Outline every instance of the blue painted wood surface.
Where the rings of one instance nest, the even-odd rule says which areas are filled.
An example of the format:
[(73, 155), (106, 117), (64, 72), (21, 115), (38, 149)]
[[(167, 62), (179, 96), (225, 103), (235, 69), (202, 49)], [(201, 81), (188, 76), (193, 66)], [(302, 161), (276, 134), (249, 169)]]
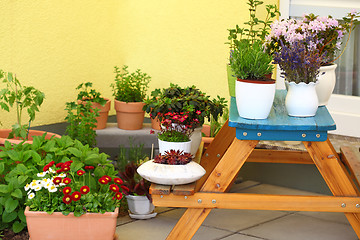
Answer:
[(303, 141), (325, 141), (327, 138), (327, 131), (336, 129), (336, 125), (330, 114), (325, 106), (319, 107), (315, 116), (302, 118), (300, 117), (292, 117), (288, 116), (285, 105), (286, 90), (277, 90), (276, 93), (274, 103), (272, 109), (268, 118), (263, 120), (256, 120), (246, 119), (239, 116), (236, 105), (236, 99), (232, 96), (230, 105), (229, 126), (236, 128), (236, 138), (244, 140), (270, 140)]

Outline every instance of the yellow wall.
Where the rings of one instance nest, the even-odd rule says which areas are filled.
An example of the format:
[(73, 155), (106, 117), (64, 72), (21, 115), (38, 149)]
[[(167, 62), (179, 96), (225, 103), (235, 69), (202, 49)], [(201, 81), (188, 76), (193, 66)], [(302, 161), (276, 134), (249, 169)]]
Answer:
[[(75, 87), (81, 82), (92, 81), (97, 89), (106, 97), (112, 98), (110, 85), (114, 80), (113, 66), (127, 64), (131, 71), (140, 68), (153, 77), (149, 92), (155, 88), (169, 86), (170, 82), (177, 83), (183, 86), (194, 85), (212, 96), (220, 95), (228, 98), (225, 66), (228, 58), (228, 47), (224, 44), (227, 40), (228, 29), (247, 20), (248, 12), (245, 0), (230, 0), (226, 1), (208, 0), (184, 0), (180, 1), (170, 0), (158, 0), (154, 1), (142, 0), (40, 0), (36, 1), (2, 0), (0, 4), (0, 69), (16, 73), (24, 85), (32, 85), (45, 93), (46, 99), (37, 116), (34, 125), (50, 124), (65, 121), (65, 102), (74, 100), (76, 96)], [(13, 115), (0, 110), (3, 127), (9, 127), (14, 121)], [(277, 0), (267, 0), (266, 4), (277, 3)]]

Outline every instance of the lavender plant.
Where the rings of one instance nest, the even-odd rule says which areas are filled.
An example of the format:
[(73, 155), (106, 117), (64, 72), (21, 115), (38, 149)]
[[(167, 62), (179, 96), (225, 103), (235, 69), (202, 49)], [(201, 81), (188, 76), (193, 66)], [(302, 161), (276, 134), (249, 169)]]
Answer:
[(321, 65), (321, 60), (320, 56), (319, 51), (313, 41), (313, 37), (308, 37), (303, 41), (299, 40), (295, 41), (291, 44), (287, 45), (280, 41), (281, 46), (280, 51), (274, 52), (274, 63), (279, 65), (282, 71), (282, 73), (289, 82), (291, 81), (297, 83), (303, 82), (307, 84), (308, 83), (317, 81), (317, 77), (319, 73), (319, 69)]

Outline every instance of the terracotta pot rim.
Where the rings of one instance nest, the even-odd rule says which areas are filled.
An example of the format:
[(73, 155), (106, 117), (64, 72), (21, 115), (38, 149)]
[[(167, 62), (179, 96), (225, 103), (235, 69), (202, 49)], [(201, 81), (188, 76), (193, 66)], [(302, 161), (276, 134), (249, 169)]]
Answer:
[(248, 83), (261, 84), (275, 84), (276, 82), (276, 80), (275, 79), (263, 80), (259, 80), (247, 79), (243, 79), (237, 78), (237, 81), (242, 82)]
[[(48, 212), (38, 211), (31, 211), (29, 207), (30, 206), (26, 206), (24, 213), (26, 217), (27, 216), (35, 217), (37, 216), (41, 217), (46, 216), (62, 216), (67, 217), (61, 213), (63, 212), (55, 212), (51, 214), (46, 213)], [(83, 215), (82, 215), (78, 218), (83, 217), (97, 217), (101, 216), (106, 217), (111, 217), (116, 214), (117, 216), (119, 211), (119, 210), (118, 206), (117, 208), (115, 208), (114, 212), (105, 212), (104, 214), (100, 213), (87, 213)], [(67, 216), (74, 216), (74, 213), (72, 212)]]
[[(50, 137), (54, 136), (56, 138), (61, 138), (61, 135), (58, 135), (58, 134), (45, 131), (37, 130), (31, 130), (30, 128), (29, 132), (30, 137), (35, 136), (40, 136), (44, 134), (45, 133), (47, 133), (47, 137), (48, 135), (52, 135)], [(9, 139), (6, 137), (0, 137), (0, 144), (4, 144), (6, 140), (7, 142), (18, 144), (22, 142), (28, 143), (32, 143), (32, 140), (26, 140), (26, 141), (18, 139)], [(12, 130), (10, 129), (0, 129), (0, 135), (5, 134), (6, 134), (7, 137)]]

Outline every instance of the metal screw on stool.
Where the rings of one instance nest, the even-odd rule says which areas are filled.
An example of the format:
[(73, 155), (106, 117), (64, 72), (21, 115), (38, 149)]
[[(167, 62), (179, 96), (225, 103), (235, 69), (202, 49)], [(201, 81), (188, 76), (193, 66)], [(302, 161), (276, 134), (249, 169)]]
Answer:
[(355, 204), (356, 208), (360, 208), (360, 204), (356, 204), (356, 206)]
[(345, 208), (347, 206), (345, 205), (347, 204), (343, 203), (342, 202), (341, 207)]
[(216, 202), (215, 198), (214, 200), (213, 198), (212, 203), (215, 204)]
[(202, 199), (198, 199), (197, 201), (199, 204), (202, 203)]

